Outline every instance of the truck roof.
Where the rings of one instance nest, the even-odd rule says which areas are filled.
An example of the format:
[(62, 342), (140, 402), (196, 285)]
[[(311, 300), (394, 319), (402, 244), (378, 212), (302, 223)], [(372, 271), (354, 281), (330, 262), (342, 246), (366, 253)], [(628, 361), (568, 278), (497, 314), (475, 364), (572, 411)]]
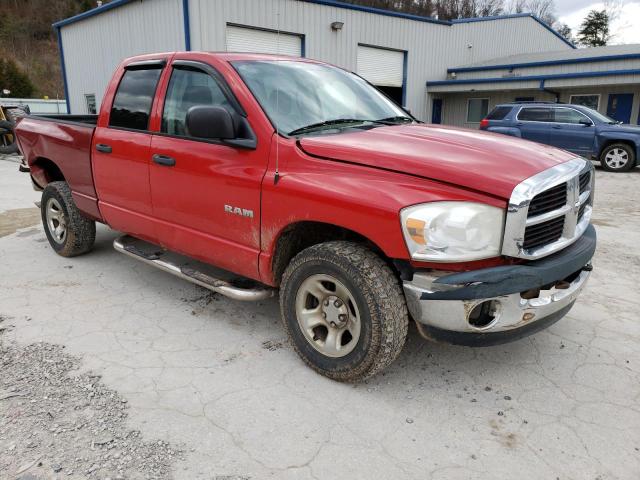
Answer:
[(280, 60), (297, 61), (309, 63), (320, 63), (307, 58), (278, 54), (235, 52), (190, 51), (189, 51), (176, 51), (172, 52), (161, 52), (149, 54), (138, 55), (126, 58), (123, 63), (126, 64), (133, 62), (155, 59), (159, 57), (167, 57), (179, 54), (183, 58), (191, 56), (198, 57), (205, 55), (228, 61), (233, 61), (254, 60), (252, 61), (266, 60), (275, 61)]

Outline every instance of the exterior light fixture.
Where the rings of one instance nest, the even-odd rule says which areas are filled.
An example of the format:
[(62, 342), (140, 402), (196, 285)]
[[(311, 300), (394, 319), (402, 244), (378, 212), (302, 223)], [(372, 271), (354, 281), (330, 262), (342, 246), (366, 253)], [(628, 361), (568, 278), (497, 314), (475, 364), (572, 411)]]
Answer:
[(344, 26), (344, 22), (336, 21), (334, 22), (332, 22), (330, 26), (333, 31), (338, 31), (342, 30), (343, 26)]

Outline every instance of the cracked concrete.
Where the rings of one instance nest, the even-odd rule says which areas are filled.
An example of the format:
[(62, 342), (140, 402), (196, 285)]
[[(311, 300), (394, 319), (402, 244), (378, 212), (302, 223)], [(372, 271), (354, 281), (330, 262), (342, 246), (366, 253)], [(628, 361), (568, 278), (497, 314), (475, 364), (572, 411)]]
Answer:
[[(110, 245), (117, 233), (100, 226), (93, 253), (68, 260), (52, 253), (39, 223), (0, 238), (0, 314), (11, 317), (3, 338), (25, 344), (42, 341), (66, 346), (66, 352), (83, 357), (83, 368), (99, 373), (104, 383), (129, 401), (129, 426), (148, 436), (184, 445), (185, 460), (174, 466), (176, 479), (247, 478), (407, 478), (456, 479), (485, 478), (636, 479), (640, 477), (640, 328), (637, 283), (640, 278), (640, 188), (640, 168), (624, 175), (597, 171), (595, 218), (600, 241), (591, 282), (569, 315), (548, 330), (518, 342), (498, 347), (474, 349), (425, 343), (411, 327), (405, 351), (393, 366), (364, 385), (343, 385), (320, 377), (304, 366), (284, 339), (276, 299), (255, 304), (235, 302), (208, 292), (115, 252)], [(39, 196), (31, 191), (28, 176), (17, 172), (17, 164), (0, 161), (0, 213), (31, 206)]]

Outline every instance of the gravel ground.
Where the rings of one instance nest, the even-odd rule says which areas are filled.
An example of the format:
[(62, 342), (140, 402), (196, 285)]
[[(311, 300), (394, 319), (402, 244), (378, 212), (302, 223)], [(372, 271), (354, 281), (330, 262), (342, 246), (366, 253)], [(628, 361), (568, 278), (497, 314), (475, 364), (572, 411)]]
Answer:
[[(127, 428), (127, 401), (102, 383), (98, 374), (78, 372), (80, 360), (66, 353), (63, 346), (39, 343), (23, 346), (3, 342), (0, 336), (0, 396), (2, 419), (0, 426), (0, 441), (5, 448), (0, 454), (0, 472), (12, 472), (19, 478), (59, 478), (166, 479), (172, 478), (171, 468), (175, 460), (181, 456), (181, 452), (166, 442), (145, 440), (139, 431)], [(3, 318), (0, 327), (8, 320)]]
[[(206, 291), (115, 252), (111, 245), (117, 233), (100, 226), (93, 253), (69, 260), (55, 255), (46, 241), (33, 201), (39, 198), (15, 163), (0, 161), (0, 270), (0, 341), (0, 398), (19, 392), (25, 396), (0, 399), (0, 479), (20, 477), (25, 480), (71, 477), (104, 479), (118, 476), (119, 460), (129, 455), (133, 461), (121, 471), (126, 478), (150, 476), (186, 480), (395, 478), (400, 479), (638, 480), (640, 476), (640, 336), (638, 282), (640, 275), (640, 168), (624, 175), (597, 171), (595, 217), (599, 240), (591, 281), (569, 315), (547, 330), (509, 345), (476, 349), (427, 343), (411, 327), (406, 347), (396, 363), (364, 385), (343, 385), (316, 375), (299, 360), (284, 338), (276, 299), (255, 303), (236, 302)], [(146, 468), (131, 451), (144, 452)], [(87, 475), (94, 464), (100, 468)]]

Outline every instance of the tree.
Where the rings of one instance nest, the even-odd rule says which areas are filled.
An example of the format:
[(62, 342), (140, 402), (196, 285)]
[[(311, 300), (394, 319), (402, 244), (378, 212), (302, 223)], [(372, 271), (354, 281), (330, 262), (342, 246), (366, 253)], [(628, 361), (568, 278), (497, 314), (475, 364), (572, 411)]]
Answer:
[(531, 13), (549, 25), (553, 27), (557, 20), (555, 13), (555, 7), (554, 0), (512, 0), (506, 9), (507, 12), (512, 13)]
[(27, 75), (23, 73), (12, 59), (0, 59), (0, 90), (6, 89), (10, 91), (10, 97), (27, 98), (31, 96), (34, 90), (34, 87)]
[(578, 42), (584, 46), (591, 47), (606, 46), (611, 37), (609, 24), (610, 22), (610, 17), (606, 10), (591, 10), (581, 25), (581, 28), (578, 33)]
[(564, 38), (568, 41), (574, 44), (574, 40), (572, 31), (570, 27), (566, 24), (561, 25), (557, 27), (557, 32)]

